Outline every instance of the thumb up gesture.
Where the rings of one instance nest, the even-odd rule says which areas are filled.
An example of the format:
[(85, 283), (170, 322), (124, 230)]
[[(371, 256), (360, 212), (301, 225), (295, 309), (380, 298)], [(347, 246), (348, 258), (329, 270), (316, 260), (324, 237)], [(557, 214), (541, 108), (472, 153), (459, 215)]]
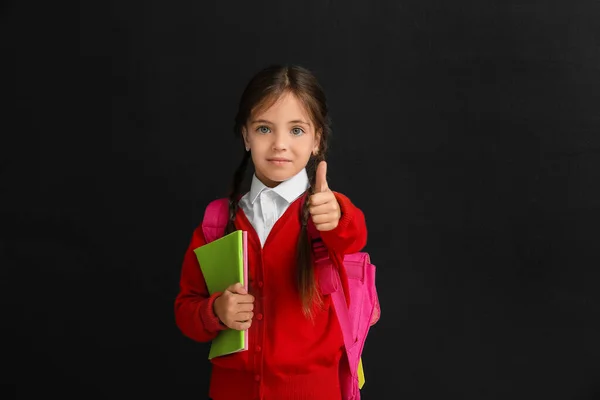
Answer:
[(341, 210), (333, 192), (329, 189), (326, 178), (327, 168), (327, 162), (321, 161), (317, 167), (316, 173), (315, 190), (314, 194), (309, 199), (310, 212), (312, 220), (318, 231), (329, 231), (335, 229), (338, 225), (341, 214)]

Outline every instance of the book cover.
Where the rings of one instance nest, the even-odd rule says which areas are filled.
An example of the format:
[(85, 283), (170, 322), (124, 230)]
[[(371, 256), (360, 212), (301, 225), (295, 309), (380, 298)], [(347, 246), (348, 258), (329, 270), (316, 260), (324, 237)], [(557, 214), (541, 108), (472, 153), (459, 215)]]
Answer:
[[(216, 240), (194, 249), (198, 261), (206, 282), (209, 293), (221, 292), (231, 285), (240, 282), (248, 291), (247, 238), (247, 231), (237, 230)], [(241, 331), (228, 328), (220, 332), (212, 341), (208, 359), (247, 350), (248, 343), (247, 330)]]

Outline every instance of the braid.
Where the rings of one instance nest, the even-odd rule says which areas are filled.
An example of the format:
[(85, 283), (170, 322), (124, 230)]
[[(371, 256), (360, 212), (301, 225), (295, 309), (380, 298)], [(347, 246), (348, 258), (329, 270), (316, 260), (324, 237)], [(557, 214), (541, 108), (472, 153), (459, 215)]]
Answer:
[(235, 172), (233, 181), (232, 188), (229, 198), (229, 220), (227, 224), (225, 234), (233, 233), (236, 229), (234, 223), (235, 217), (237, 213), (238, 207), (238, 203), (237, 198), (239, 194), (240, 190), (241, 184), (243, 180), (250, 157), (250, 152), (246, 151), (241, 162)]
[(312, 242), (309, 236), (307, 227), (310, 216), (310, 196), (315, 193), (316, 171), (316, 167), (320, 161), (324, 159), (320, 152), (313, 160), (313, 164), (309, 172), (309, 179), (310, 185), (306, 192), (306, 196), (301, 215), (301, 231), (298, 246), (298, 266), (297, 270), (298, 278), (298, 288), (302, 301), (304, 314), (310, 318), (313, 316), (313, 307), (322, 305), (322, 299), (317, 288), (314, 272), (314, 264)]

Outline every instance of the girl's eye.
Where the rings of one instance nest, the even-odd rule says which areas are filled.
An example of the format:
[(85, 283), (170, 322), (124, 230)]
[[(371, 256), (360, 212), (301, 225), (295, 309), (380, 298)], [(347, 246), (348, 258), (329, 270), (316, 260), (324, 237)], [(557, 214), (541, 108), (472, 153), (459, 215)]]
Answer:
[(293, 128), (292, 130), (292, 134), (298, 136), (304, 133), (304, 131), (300, 128)]
[(265, 134), (270, 132), (270, 129), (268, 127), (264, 126), (259, 126), (261, 127), (258, 127), (257, 131), (261, 133)]

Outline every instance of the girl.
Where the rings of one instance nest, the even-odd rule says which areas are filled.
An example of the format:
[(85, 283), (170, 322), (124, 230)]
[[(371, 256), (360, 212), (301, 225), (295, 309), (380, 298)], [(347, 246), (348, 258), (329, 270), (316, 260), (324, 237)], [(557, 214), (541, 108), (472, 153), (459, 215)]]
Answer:
[[(325, 157), (330, 129), (325, 95), (316, 78), (306, 69), (296, 66), (274, 66), (262, 70), (252, 78), (242, 95), (234, 129), (246, 149), (244, 157), (234, 176), (232, 192), (230, 196), (230, 219), (225, 233), (241, 230), (248, 231), (249, 294), (239, 283), (231, 286), (222, 293), (209, 294), (193, 250), (205, 243), (200, 225), (194, 232), (183, 262), (179, 293), (175, 302), (176, 323), (184, 335), (199, 342), (209, 342), (223, 329), (249, 330), (249, 350), (212, 359), (212, 371), (209, 395), (214, 400), (244, 400), (248, 399), (281, 400), (341, 400), (338, 370), (344, 347), (343, 337), (330, 297), (320, 294), (312, 259), (312, 245), (307, 232), (307, 224), (314, 224), (330, 254), (337, 263), (345, 288), (348, 284), (339, 258), (346, 254), (360, 251), (366, 244), (367, 233), (364, 215), (346, 196), (330, 190), (327, 182)], [(242, 196), (239, 192), (247, 164), (251, 157), (254, 169), (250, 190)]]

